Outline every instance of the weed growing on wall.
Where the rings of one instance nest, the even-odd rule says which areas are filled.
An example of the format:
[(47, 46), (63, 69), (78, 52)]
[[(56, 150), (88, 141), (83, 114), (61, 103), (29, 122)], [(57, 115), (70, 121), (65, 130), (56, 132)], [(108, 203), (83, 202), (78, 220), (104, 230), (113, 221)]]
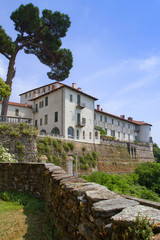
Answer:
[(137, 217), (136, 216), (136, 221), (130, 226), (125, 229), (127, 230), (122, 229), (122, 227), (117, 225), (113, 227), (114, 232), (115, 232), (118, 237), (119, 240), (151, 240), (154, 235), (152, 225), (150, 221), (147, 216), (145, 217), (141, 217), (139, 213)]

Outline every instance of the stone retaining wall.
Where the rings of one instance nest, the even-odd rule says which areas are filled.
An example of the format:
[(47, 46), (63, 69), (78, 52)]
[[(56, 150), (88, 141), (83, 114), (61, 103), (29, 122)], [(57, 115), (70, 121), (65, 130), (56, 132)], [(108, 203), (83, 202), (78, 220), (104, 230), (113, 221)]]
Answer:
[[(120, 235), (116, 230), (119, 225), (122, 230), (134, 221), (139, 212), (144, 216), (148, 215), (148, 217), (156, 223), (160, 222), (160, 210), (150, 207), (141, 205), (142, 204), (137, 198), (136, 200), (128, 199), (108, 190), (107, 188), (98, 184), (85, 182), (83, 179), (67, 175), (65, 171), (61, 168), (52, 164), (28, 163), (0, 163), (0, 191), (9, 190), (28, 193), (45, 200), (48, 206), (51, 218), (53, 218), (57, 227), (61, 229), (62, 233), (62, 240), (99, 240), (103, 239), (110, 240), (118, 240), (122, 239)], [(160, 206), (157, 202), (158, 207)]]

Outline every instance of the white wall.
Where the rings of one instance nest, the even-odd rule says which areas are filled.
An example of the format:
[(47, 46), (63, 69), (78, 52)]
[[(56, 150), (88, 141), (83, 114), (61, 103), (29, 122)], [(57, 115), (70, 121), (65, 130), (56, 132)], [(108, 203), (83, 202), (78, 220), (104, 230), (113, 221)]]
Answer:
[(147, 125), (140, 125), (139, 128), (139, 139), (138, 137), (139, 142), (144, 142), (148, 143), (150, 139), (151, 135), (151, 126)]
[[(65, 88), (65, 115), (64, 113), (65, 119), (65, 138), (68, 138), (68, 127), (70, 127), (71, 126), (74, 130), (74, 140), (78, 140), (82, 142), (93, 142), (94, 136), (94, 99), (91, 98), (87, 96), (80, 92), (76, 92), (71, 89)], [(85, 118), (86, 120), (86, 124), (83, 128), (76, 126), (77, 122), (77, 113), (80, 113), (80, 119), (82, 123), (82, 118)], [(84, 104), (85, 104), (85, 108), (81, 109), (79, 109), (75, 106), (77, 106), (77, 95), (80, 95), (81, 97), (81, 103)], [(77, 139), (77, 129), (79, 132), (79, 139)], [(72, 102), (70, 102), (70, 95), (72, 95)], [(83, 136), (83, 131), (86, 134), (84, 135)], [(91, 134), (91, 139), (90, 136), (90, 132)]]

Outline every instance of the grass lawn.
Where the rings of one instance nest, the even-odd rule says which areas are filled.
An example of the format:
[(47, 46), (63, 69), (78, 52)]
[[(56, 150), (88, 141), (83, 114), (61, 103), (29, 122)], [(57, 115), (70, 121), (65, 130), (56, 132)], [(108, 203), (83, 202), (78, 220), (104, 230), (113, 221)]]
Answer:
[(33, 209), (25, 209), (25, 207), (20, 205), (15, 202), (11, 202), (5, 201), (0, 200), (0, 240), (19, 240), (23, 239), (28, 240), (49, 240), (54, 239), (52, 236), (52, 229), (43, 210), (39, 209), (33, 211)]

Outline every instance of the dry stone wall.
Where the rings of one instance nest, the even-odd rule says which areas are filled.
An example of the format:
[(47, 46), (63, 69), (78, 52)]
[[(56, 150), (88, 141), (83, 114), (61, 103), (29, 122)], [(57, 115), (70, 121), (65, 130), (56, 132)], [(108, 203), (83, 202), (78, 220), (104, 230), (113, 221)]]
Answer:
[[(145, 207), (142, 200), (127, 199), (124, 195), (123, 197), (109, 190), (105, 187), (94, 183), (88, 183), (81, 179), (69, 175), (61, 168), (52, 164), (28, 163), (0, 163), (0, 191), (10, 190), (20, 192), (26, 192), (40, 198), (45, 200), (49, 209), (51, 219), (54, 219), (56, 226), (61, 229), (62, 235), (62, 240), (100, 240), (104, 239), (109, 240), (122, 240), (120, 233), (116, 231), (118, 225), (123, 232), (126, 227), (134, 222), (139, 212), (143, 217), (147, 214), (152, 222), (154, 219), (154, 224), (160, 222), (160, 204), (156, 203), (151, 207), (149, 207), (145, 201)], [(151, 204), (149, 205), (152, 206), (152, 202), (147, 201)]]
[[(108, 141), (110, 140), (103, 142), (102, 141), (101, 144), (97, 144), (83, 143), (73, 141), (75, 147), (74, 148), (74, 152), (78, 152), (78, 155), (82, 155), (85, 153), (91, 153), (95, 150), (98, 154), (98, 163), (97, 170), (102, 171), (104, 171), (112, 173), (131, 172), (142, 162), (154, 162), (154, 157), (153, 153), (152, 144), (151, 145), (139, 144), (130, 143), (117, 141)], [(82, 148), (85, 148), (85, 152), (82, 151)], [(89, 172), (93, 171), (90, 168), (88, 172)]]

